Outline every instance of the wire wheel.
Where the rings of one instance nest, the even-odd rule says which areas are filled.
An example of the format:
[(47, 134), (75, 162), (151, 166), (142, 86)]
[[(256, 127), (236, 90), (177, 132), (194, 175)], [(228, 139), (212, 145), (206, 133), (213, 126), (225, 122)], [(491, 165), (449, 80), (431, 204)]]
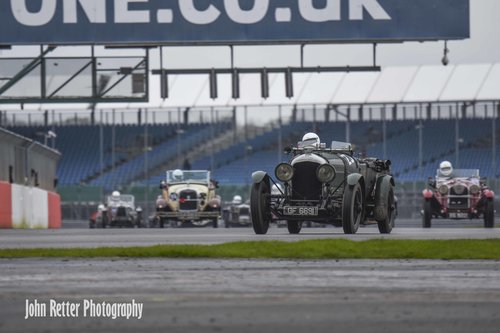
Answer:
[(251, 212), (252, 222), (253, 228), (256, 234), (266, 234), (268, 230), (271, 218), (270, 207), (270, 191), (269, 184), (265, 181), (260, 182), (252, 185), (251, 196)]
[(377, 221), (379, 232), (383, 234), (390, 234), (394, 226), (394, 223), (396, 215), (396, 210), (394, 196), (394, 192), (392, 186), (391, 186), (388, 191), (387, 198), (388, 196), (387, 211), (387, 215), (385, 220), (381, 221)]
[(363, 195), (360, 183), (358, 182), (354, 187), (346, 186), (343, 199), (342, 216), (342, 223), (343, 229), (345, 234), (355, 234), (359, 227), (361, 221), (363, 217), (363, 212), (364, 202)]

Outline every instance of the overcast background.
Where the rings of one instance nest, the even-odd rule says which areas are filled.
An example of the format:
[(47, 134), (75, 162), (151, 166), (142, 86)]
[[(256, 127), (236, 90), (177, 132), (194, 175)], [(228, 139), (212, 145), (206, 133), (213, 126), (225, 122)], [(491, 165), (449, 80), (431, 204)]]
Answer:
[[(470, 0), (471, 25), (471, 38), (466, 40), (448, 42), (450, 65), (470, 63), (495, 63), (500, 61), (500, 0)], [(412, 42), (392, 44), (380, 44), (377, 48), (377, 64), (383, 67), (392, 66), (427, 65), (441, 65), (441, 60), (443, 56), (444, 42)], [(372, 65), (372, 45), (349, 45), (341, 44), (339, 45), (307, 45), (304, 50), (304, 66), (341, 66)], [(164, 68), (197, 68), (230, 67), (230, 51), (229, 47), (164, 47)], [(277, 46), (236, 46), (235, 50), (235, 67), (245, 67), (300, 66), (300, 47), (296, 45), (279, 45)], [(61, 47), (50, 53), (49, 57), (66, 56), (90, 56), (90, 47)], [(39, 47), (14, 47), (13, 49), (0, 51), (0, 56), (4, 57), (27, 56), (35, 56), (39, 51)], [(144, 55), (144, 50), (112, 50), (96, 47), (96, 55)], [(151, 101), (149, 105), (158, 106), (162, 104), (159, 98), (159, 76), (151, 76)], [(47, 106), (33, 105), (24, 107), (28, 109), (56, 108), (86, 108), (88, 105), (65, 105)], [(160, 67), (159, 60), (159, 51), (156, 49), (151, 52), (151, 68), (156, 69)], [(137, 108), (137, 104), (129, 104), (127, 108)], [(19, 106), (8, 106), (3, 109), (11, 109)]]

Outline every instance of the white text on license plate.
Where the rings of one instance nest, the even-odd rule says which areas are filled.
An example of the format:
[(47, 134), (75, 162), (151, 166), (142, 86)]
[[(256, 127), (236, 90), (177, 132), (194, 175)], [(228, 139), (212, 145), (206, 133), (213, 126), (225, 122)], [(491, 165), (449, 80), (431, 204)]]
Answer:
[(450, 218), (468, 218), (468, 214), (466, 213), (450, 213)]
[(299, 207), (285, 206), (283, 209), (283, 214), (286, 215), (292, 215), (311, 216), (317, 216), (318, 214), (318, 207)]
[(197, 213), (195, 212), (179, 212), (178, 217), (181, 220), (196, 219), (197, 217)]

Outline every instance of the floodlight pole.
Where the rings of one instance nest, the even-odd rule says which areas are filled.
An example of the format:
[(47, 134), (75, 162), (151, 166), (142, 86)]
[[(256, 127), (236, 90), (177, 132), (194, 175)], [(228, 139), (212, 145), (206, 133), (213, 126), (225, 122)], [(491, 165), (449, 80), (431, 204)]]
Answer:
[(115, 153), (116, 139), (115, 116), (115, 109), (113, 109), (112, 112), (112, 139), (112, 152), (111, 150), (112, 156), (112, 172), (114, 175), (115, 163)]
[(210, 143), (211, 141), (210, 148), (210, 170), (213, 178), (214, 174), (214, 126), (213, 128), (214, 122), (214, 109), (212, 106), (210, 109)]
[(144, 121), (144, 164), (145, 182), (146, 180), (145, 189), (145, 205), (144, 203), (145, 214), (144, 216), (148, 217), (149, 215), (149, 204), (148, 206), (149, 200), (149, 193), (148, 161), (149, 142), (148, 137), (148, 108), (144, 109)]
[[(99, 152), (100, 160), (100, 177), (102, 182), (103, 172), (104, 167), (103, 164), (103, 148), (104, 150), (103, 144), (104, 146), (103, 140), (104, 142), (103, 135), (103, 112), (104, 111), (100, 110), (100, 114), (99, 135), (99, 148), (100, 154)], [(101, 202), (104, 202), (104, 196), (103, 185), (101, 184), (100, 188), (100, 192)], [(93, 107), (95, 110), (95, 104), (94, 102)]]
[(418, 128), (419, 144), (418, 164), (419, 172), (419, 177), (422, 178), (423, 176), (423, 127), (422, 120), (420, 117), (419, 122)]
[(181, 130), (180, 126), (181, 118), (181, 110), (182, 109), (178, 108), (177, 117), (177, 128), (176, 132), (177, 136), (177, 162), (178, 168), (181, 168), (180, 153), (181, 155), (180, 148), (180, 140)]
[(455, 149), (456, 153), (455, 160), (455, 168), (459, 168), (459, 103), (456, 103), (456, 107), (455, 130)]
[(497, 118), (500, 113), (500, 103), (497, 103), (496, 108), (495, 110), (495, 105), (494, 103), (493, 110), (492, 131), (492, 162), (493, 178), (496, 178), (496, 122)]
[(349, 107), (346, 111), (346, 142), (350, 142), (351, 140), (351, 124), (350, 113), (350, 109)]
[(382, 117), (383, 117), (382, 121), (383, 133), (383, 159), (385, 160), (387, 157), (387, 150), (386, 131), (386, 106), (384, 106)]
[(281, 161), (281, 155), (283, 150), (282, 145), (282, 107), (280, 104), (278, 107), (279, 118), (278, 119), (279, 128), (278, 147), (278, 163), (282, 162)]

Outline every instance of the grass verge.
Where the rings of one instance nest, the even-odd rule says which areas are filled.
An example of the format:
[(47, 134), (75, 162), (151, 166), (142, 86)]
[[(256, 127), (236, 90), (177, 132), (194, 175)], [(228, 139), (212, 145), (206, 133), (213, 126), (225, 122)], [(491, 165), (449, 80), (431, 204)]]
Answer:
[(0, 258), (58, 257), (63, 258), (107, 258), (111, 257), (132, 258), (253, 258), (272, 259), (477, 259), (500, 260), (500, 239), (472, 240), (392, 240), (382, 239), (363, 241), (353, 241), (342, 239), (328, 240), (307, 240), (295, 242), (268, 241), (248, 242), (236, 242), (213, 245), (161, 245), (145, 247), (112, 247), (90, 248), (48, 249), (0, 249)]

